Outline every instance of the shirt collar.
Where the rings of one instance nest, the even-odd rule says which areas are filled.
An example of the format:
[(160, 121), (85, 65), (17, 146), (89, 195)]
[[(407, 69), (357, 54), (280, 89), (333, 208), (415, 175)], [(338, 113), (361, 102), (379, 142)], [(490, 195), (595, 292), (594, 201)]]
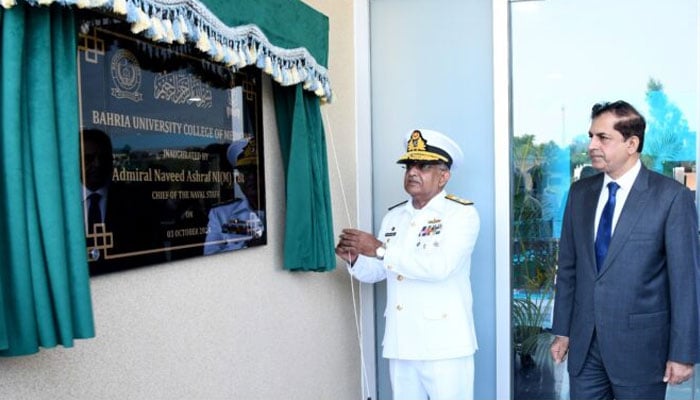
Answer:
[(407, 205), (407, 209), (413, 213), (433, 208), (438, 208), (444, 203), (446, 195), (446, 191), (444, 189), (428, 201), (427, 205), (421, 209), (415, 209), (413, 206), (412, 199), (409, 198)]
[(641, 161), (638, 159), (631, 169), (629, 170), (619, 178), (617, 180), (613, 180), (607, 173), (604, 176), (603, 187), (607, 186), (609, 182), (615, 181), (622, 189), (629, 191), (637, 177), (641, 169)]

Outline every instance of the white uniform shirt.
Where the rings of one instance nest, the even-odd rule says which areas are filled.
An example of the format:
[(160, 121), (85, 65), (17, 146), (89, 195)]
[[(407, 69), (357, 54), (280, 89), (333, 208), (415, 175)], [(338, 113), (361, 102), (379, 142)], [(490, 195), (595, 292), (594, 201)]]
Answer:
[(383, 346), (383, 356), (387, 358), (411, 360), (435, 360), (473, 355), (477, 348), (472, 309), (472, 297), (470, 281), (471, 256), (480, 228), (479, 214), (474, 206), (447, 199), (444, 191), (432, 199), (423, 209), (416, 210), (409, 201), (390, 210), (383, 219), (378, 239), (386, 243), (386, 253), (383, 260), (360, 256), (350, 270), (351, 274), (361, 281), (371, 283), (387, 279), (387, 304), (385, 312), (386, 324)]

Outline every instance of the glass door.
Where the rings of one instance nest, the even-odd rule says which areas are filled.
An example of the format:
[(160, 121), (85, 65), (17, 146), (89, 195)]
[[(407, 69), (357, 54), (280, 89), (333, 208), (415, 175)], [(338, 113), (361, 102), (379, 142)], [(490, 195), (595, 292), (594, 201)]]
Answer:
[[(656, 0), (510, 0), (512, 69), (512, 254), (513, 394), (514, 399), (568, 399), (568, 376), (564, 365), (554, 366), (549, 355), (553, 287), (562, 217), (569, 185), (592, 171), (587, 153), (591, 106), (597, 102), (624, 100), (636, 107), (648, 120), (642, 161), (649, 168), (674, 178), (695, 190), (696, 174), (698, 111), (698, 0), (678, 0), (670, 3)], [(700, 399), (700, 379), (696, 379), (669, 389), (668, 399)]]

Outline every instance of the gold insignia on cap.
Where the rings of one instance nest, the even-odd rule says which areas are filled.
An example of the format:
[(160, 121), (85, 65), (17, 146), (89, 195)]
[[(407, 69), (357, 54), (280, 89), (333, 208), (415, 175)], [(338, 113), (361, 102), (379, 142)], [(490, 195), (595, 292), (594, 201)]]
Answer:
[(237, 167), (248, 166), (257, 164), (257, 150), (256, 141), (254, 137), (253, 137), (248, 140), (248, 142), (243, 149), (242, 153), (238, 157), (236, 164)]
[(418, 151), (426, 151), (426, 142), (419, 130), (414, 130), (412, 133), (407, 145), (407, 152)]

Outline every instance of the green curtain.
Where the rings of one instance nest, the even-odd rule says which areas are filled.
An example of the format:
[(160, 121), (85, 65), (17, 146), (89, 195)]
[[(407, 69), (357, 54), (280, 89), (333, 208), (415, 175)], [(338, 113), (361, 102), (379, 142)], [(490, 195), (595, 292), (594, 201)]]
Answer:
[[(280, 145), (286, 177), (286, 211), (284, 254), (284, 267), (289, 270), (308, 271), (328, 271), (335, 268), (334, 240), (325, 137), (321, 116), (319, 99), (311, 92), (302, 90), (302, 85), (283, 87), (273, 82), (273, 86)], [(256, 24), (274, 45), (285, 48), (305, 47), (311, 53), (319, 64), (327, 66), (329, 21), (326, 16), (298, 0), (203, 0), (202, 2), (228, 26), (247, 24)]]
[(72, 11), (64, 6), (32, 7), (21, 2), (9, 10), (0, 10), (0, 167), (0, 255), (2, 262), (0, 269), (0, 356), (24, 355), (37, 352), (40, 347), (73, 346), (74, 339), (94, 337), (94, 328), (87, 265), (80, 191), (77, 77), (76, 70), (77, 32)]
[(325, 138), (320, 109), (320, 100), (314, 94), (302, 89), (301, 85), (286, 87), (274, 85), (273, 89), (280, 144), (286, 180), (286, 211), (284, 257), (284, 267), (289, 270), (308, 271), (328, 271), (335, 268), (334, 240)]
[(318, 63), (327, 67), (328, 51), (328, 38), (329, 24), (328, 17), (312, 8), (299, 0), (202, 0), (203, 4), (227, 26), (234, 26), (254, 24), (260, 28), (271, 43), (279, 47), (287, 49), (302, 47), (307, 49)]

